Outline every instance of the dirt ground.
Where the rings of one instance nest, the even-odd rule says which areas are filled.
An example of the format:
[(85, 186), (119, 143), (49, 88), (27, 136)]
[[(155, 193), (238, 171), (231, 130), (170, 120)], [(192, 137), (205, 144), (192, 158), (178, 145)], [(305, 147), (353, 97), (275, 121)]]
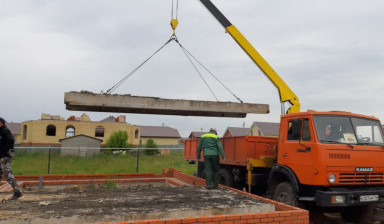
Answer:
[(44, 191), (38, 194), (35, 189), (25, 189), (23, 197), (14, 202), (9, 202), (5, 200), (11, 196), (11, 194), (0, 194), (0, 223), (75, 223), (138, 220), (144, 219), (165, 218), (173, 218), (197, 216), (241, 213), (274, 211), (274, 206), (224, 189), (208, 190), (202, 187), (177, 187), (155, 186), (151, 184), (135, 185), (121, 187), (114, 189), (97, 186), (90, 187), (83, 189), (78, 186), (73, 186), (62, 189), (56, 189), (52, 191)]

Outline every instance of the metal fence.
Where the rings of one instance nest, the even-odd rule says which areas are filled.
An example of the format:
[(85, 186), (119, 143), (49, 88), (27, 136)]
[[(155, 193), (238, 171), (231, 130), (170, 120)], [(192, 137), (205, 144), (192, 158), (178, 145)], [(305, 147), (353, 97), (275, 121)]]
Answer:
[(13, 159), (13, 172), (17, 175), (71, 174), (104, 174), (127, 173), (161, 173), (161, 169), (175, 168), (192, 175), (197, 168), (184, 160), (184, 148), (180, 147), (176, 148), (143, 148), (139, 147), (129, 148), (101, 148), (79, 147), (68, 147), (46, 146), (44, 147), (15, 147), (15, 155)]

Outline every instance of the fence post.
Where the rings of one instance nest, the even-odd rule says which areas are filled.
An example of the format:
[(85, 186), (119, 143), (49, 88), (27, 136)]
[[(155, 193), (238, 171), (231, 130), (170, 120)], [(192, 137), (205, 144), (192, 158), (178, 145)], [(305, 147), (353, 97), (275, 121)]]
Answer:
[(50, 169), (51, 155), (51, 148), (49, 148), (48, 162), (48, 174), (50, 174)]
[(139, 161), (140, 153), (139, 149), (140, 147), (141, 149), (141, 144), (142, 142), (140, 138), (140, 140), (139, 147), (137, 149), (137, 162), (136, 173), (138, 173), (139, 169)]
[(38, 189), (38, 193), (41, 193), (42, 192), (43, 182), (43, 176), (39, 176), (39, 182)]

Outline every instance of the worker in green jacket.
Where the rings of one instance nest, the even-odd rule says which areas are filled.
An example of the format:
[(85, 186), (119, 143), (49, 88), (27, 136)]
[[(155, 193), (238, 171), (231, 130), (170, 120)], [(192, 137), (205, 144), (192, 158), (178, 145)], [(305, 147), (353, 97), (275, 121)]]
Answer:
[[(220, 167), (219, 164), (219, 153), (224, 161), (225, 160), (225, 156), (223, 148), (219, 138), (218, 138), (216, 130), (211, 128), (209, 133), (202, 135), (199, 141), (197, 148), (197, 158), (199, 161), (202, 149), (203, 151), (205, 169), (206, 181), (206, 185), (207, 189), (216, 189), (218, 186), (219, 177), (218, 176), (218, 172)], [(213, 180), (213, 185), (211, 184)]]

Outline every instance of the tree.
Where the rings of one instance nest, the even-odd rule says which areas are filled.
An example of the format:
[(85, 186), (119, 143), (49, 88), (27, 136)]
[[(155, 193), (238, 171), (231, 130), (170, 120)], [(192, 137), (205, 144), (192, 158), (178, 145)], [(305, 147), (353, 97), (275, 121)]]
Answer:
[(154, 155), (159, 153), (159, 149), (156, 148), (158, 147), (154, 140), (150, 138), (151, 139), (148, 139), (145, 145), (145, 148), (148, 148), (143, 152), (147, 155)]
[(119, 131), (112, 133), (112, 134), (109, 138), (106, 143), (106, 147), (109, 148), (127, 148), (130, 146), (127, 142), (128, 138), (128, 133), (125, 131)]

